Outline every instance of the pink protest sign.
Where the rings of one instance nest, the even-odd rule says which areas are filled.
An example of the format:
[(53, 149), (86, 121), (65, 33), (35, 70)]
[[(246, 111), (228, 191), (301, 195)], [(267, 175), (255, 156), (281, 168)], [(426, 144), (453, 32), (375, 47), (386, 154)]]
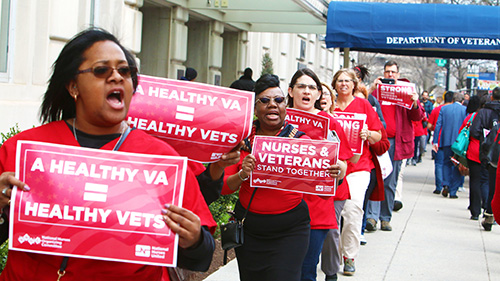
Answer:
[(302, 110), (291, 108), (287, 108), (287, 114), (285, 120), (295, 127), (299, 130), (305, 132), (310, 138), (318, 140), (322, 140), (327, 139), (328, 132), (329, 126), (329, 119), (326, 117), (311, 113)]
[(362, 154), (363, 150), (363, 141), (359, 136), (361, 131), (363, 127), (366, 122), (366, 114), (359, 113), (339, 112), (335, 112), (334, 115), (335, 118), (339, 123), (342, 127), (351, 147), (353, 154)]
[(223, 154), (228, 152), (250, 134), (253, 118), (254, 93), (211, 85), (187, 81), (182, 81), (141, 75), (137, 90), (133, 97), (128, 114), (128, 119), (135, 127), (163, 140), (172, 146), (181, 156), (185, 156), (195, 161), (204, 163), (218, 161)]
[(172, 232), (162, 219), (161, 209), (164, 204), (182, 205), (186, 171), (187, 158), (181, 157), (148, 155), (91, 149), (19, 140), (16, 157), (16, 176), (31, 187), (31, 192), (26, 192), (14, 189), (11, 206), (10, 220), (9, 249), (54, 255), (165, 266), (177, 266), (178, 236)]
[(338, 158), (339, 142), (306, 139), (274, 137), (256, 136), (254, 142), (252, 153), (256, 158), (256, 167), (251, 175), (251, 186), (320, 195), (329, 196), (335, 195), (336, 185), (336, 181), (330, 177), (326, 170), (331, 165), (336, 163)]
[(416, 92), (415, 88), (415, 84), (401, 81), (397, 81), (397, 84), (378, 84), (377, 89), (377, 94), (376, 98), (382, 102), (389, 102), (396, 105), (401, 106), (408, 109), (411, 109), (413, 104), (412, 95)]

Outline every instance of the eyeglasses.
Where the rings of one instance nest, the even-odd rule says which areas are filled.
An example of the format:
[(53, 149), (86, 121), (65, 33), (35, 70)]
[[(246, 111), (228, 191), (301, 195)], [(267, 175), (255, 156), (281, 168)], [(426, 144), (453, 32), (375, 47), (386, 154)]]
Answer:
[(309, 88), (311, 90), (316, 90), (319, 88), (315, 85), (310, 85), (301, 83), (298, 83), (294, 85), (299, 89), (304, 90), (307, 88)]
[(345, 83), (348, 83), (354, 80), (352, 79), (339, 79), (335, 82), (339, 84)]
[(258, 99), (257, 98), (256, 103), (259, 102), (260, 102), (264, 104), (269, 104), (273, 99), (276, 104), (280, 104), (285, 101), (285, 97), (275, 97), (273, 98), (263, 97)]
[(94, 76), (98, 78), (107, 78), (111, 76), (113, 71), (114, 70), (115, 70), (124, 78), (129, 78), (133, 75), (137, 75), (137, 68), (135, 67), (123, 66), (116, 67), (104, 66), (96, 66), (91, 68), (83, 70), (79, 70), (76, 74), (88, 73), (92, 72)]
[(383, 72), (389, 74), (390, 73), (395, 74), (399, 72), (397, 71), (387, 70)]

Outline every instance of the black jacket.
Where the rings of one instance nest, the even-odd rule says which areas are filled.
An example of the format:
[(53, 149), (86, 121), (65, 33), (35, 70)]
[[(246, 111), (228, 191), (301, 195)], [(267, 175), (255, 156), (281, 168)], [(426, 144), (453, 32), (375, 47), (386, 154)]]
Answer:
[(480, 144), (484, 140), (484, 136), (483, 129), (487, 129), (490, 130), (493, 126), (493, 120), (500, 120), (500, 101), (494, 100), (486, 103), (483, 109), (479, 110), (471, 125), (470, 129), (470, 135), (476, 139), (480, 140)]
[(251, 77), (241, 76), (239, 79), (239, 80), (234, 81), (230, 86), (230, 88), (241, 89), (239, 90), (254, 91), (255, 81), (253, 81)]

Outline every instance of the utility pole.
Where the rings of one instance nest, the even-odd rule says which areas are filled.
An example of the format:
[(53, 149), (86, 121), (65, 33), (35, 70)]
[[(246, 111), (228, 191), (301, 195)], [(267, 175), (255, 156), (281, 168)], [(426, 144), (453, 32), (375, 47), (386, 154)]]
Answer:
[(449, 86), (450, 72), (450, 60), (449, 58), (445, 60), (447, 60), (446, 66), (445, 64), (446, 69), (447, 73), (446, 71), (446, 86), (445, 90), (447, 91), (449, 90)]

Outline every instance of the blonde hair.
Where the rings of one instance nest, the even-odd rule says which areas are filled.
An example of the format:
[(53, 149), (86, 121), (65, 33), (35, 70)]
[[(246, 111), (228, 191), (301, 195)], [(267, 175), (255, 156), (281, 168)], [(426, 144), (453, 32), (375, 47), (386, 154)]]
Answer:
[(335, 105), (336, 95), (335, 95), (333, 90), (332, 89), (327, 83), (323, 82), (321, 82), (321, 84), (323, 88), (322, 94), (325, 94), (325, 90), (327, 90), (330, 95), (332, 102), (332, 104), (329, 109), (328, 107), (327, 113), (328, 112), (332, 114), (334, 113)]
[(351, 69), (344, 68), (339, 70), (335, 73), (331, 85), (335, 90), (336, 83), (338, 79), (341, 74), (345, 74), (352, 79), (352, 80), (354, 84), (353, 91), (354, 92), (350, 94), (354, 94), (355, 91), (357, 91), (359, 82), (357, 78), (356, 73)]

